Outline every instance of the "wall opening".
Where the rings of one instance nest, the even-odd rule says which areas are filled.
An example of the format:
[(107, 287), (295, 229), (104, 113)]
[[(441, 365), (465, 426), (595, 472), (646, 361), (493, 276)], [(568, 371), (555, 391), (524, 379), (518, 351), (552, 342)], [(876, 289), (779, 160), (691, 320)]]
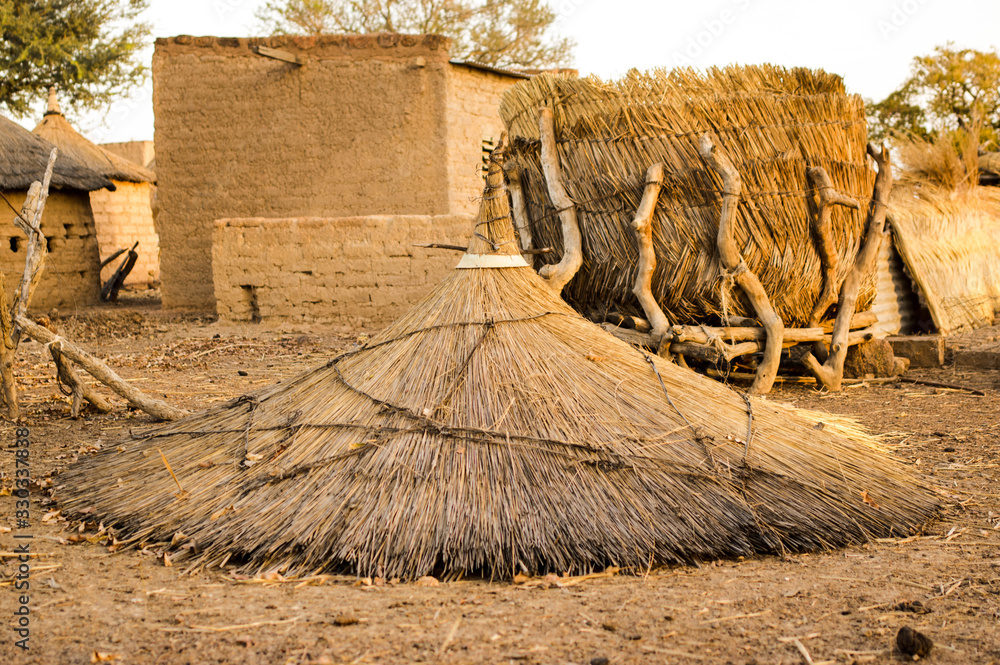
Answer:
[(20, 242), (20, 238), (16, 237), (9, 237), (9, 246), (11, 251), (15, 253), (19, 252)]
[(262, 319), (257, 298), (256, 287), (251, 285), (240, 285), (242, 292), (244, 304), (247, 312), (249, 313), (251, 322), (256, 323), (260, 323)]

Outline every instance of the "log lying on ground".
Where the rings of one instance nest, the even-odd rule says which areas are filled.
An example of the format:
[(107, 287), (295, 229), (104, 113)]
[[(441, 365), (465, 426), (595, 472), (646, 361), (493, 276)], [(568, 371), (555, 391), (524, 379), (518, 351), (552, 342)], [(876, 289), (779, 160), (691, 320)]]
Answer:
[(60, 353), (77, 364), (99, 381), (127, 400), (131, 405), (162, 420), (174, 420), (187, 416), (188, 412), (146, 395), (132, 386), (119, 376), (104, 363), (68, 341), (59, 337), (46, 328), (22, 316), (15, 319), (15, 323), (29, 338), (46, 345), (58, 343)]
[(883, 239), (888, 200), (893, 181), (889, 152), (884, 145), (880, 149), (870, 142), (867, 148), (868, 154), (879, 164), (868, 214), (865, 237), (856, 257), (854, 264), (842, 283), (837, 306), (837, 314), (832, 335), (829, 356), (823, 364), (811, 353), (804, 355), (801, 361), (816, 377), (819, 382), (830, 391), (840, 391), (843, 375), (843, 368), (848, 346), (849, 322), (854, 313), (861, 281), (871, 270)]
[(707, 134), (700, 137), (699, 152), (703, 158), (719, 175), (723, 181), (722, 204), (717, 242), (721, 264), (725, 270), (724, 279), (731, 279), (740, 286), (767, 332), (767, 341), (763, 359), (757, 370), (757, 377), (749, 390), (751, 394), (762, 395), (770, 391), (780, 363), (784, 325), (774, 309), (765, 290), (756, 275), (748, 269), (735, 242), (735, 225), (738, 203), (741, 195), (742, 183), (740, 175), (727, 155), (717, 148), (711, 137)]
[(553, 290), (557, 293), (561, 293), (562, 289), (575, 275), (583, 264), (582, 237), (577, 217), (575, 204), (567, 193), (562, 183), (562, 176), (556, 144), (554, 123), (552, 109), (542, 108), (539, 112), (540, 149), (541, 163), (550, 199), (557, 209), (561, 224), (563, 247), (563, 255), (559, 263), (545, 265), (539, 270), (539, 274), (546, 279)]

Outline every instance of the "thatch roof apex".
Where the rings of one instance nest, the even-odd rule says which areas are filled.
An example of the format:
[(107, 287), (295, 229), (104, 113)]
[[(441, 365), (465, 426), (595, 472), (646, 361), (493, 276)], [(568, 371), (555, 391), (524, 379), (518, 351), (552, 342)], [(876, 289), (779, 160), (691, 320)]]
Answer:
[(53, 88), (49, 94), (48, 108), (41, 121), (34, 129), (34, 133), (56, 146), (64, 155), (72, 158), (108, 179), (127, 182), (142, 183), (155, 183), (155, 175), (147, 169), (124, 158), (114, 154), (89, 141), (72, 127), (60, 111), (55, 91)]
[[(54, 146), (11, 120), (0, 116), (0, 190), (7, 191), (27, 190), (33, 181), (42, 181), (51, 150)], [(88, 192), (104, 188), (114, 191), (114, 184), (107, 178), (60, 150), (55, 164), (51, 183), (54, 188), (83, 190)]]

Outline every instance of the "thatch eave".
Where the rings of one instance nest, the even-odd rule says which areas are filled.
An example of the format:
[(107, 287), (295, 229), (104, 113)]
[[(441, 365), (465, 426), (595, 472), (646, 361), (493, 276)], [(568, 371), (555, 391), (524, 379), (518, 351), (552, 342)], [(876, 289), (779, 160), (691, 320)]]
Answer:
[[(0, 190), (7, 192), (27, 190), (33, 182), (42, 180), (53, 145), (12, 121), (0, 115)], [(75, 190), (87, 192), (103, 189), (114, 191), (116, 187), (111, 180), (60, 151), (54, 166), (51, 184), (53, 189)]]

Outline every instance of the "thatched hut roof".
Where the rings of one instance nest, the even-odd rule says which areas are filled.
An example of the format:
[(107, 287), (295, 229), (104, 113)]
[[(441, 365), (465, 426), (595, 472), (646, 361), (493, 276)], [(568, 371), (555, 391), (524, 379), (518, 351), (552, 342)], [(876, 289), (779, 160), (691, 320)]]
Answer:
[(56, 494), (67, 515), (87, 515), (138, 541), (167, 541), (196, 567), (241, 562), (243, 571), (297, 573), (344, 569), (386, 577), (465, 571), (508, 576), (517, 571), (576, 571), (613, 564), (644, 569), (651, 564), (834, 546), (918, 529), (936, 511), (937, 496), (849, 422), (737, 394), (723, 385), (621, 342), (570, 309), (519, 256), (496, 151), (469, 250), (449, 277), (402, 318), (366, 344), (292, 380), (177, 421), (81, 460), (60, 477)]
[[(565, 187), (576, 206), (584, 243), (584, 265), (564, 293), (582, 311), (613, 306), (624, 312), (643, 315), (633, 292), (639, 253), (630, 224), (643, 194), (646, 170), (656, 162), (664, 163), (666, 179), (653, 218), (653, 240), (658, 263), (652, 282), (652, 292), (672, 323), (701, 323), (722, 313), (725, 298), (715, 238), (721, 205), (721, 181), (698, 154), (698, 140), (710, 131), (737, 167), (743, 182), (735, 239), (748, 267), (759, 277), (786, 326), (805, 325), (822, 287), (821, 264), (810, 230), (813, 192), (805, 171), (808, 166), (824, 166), (838, 190), (862, 201), (861, 210), (833, 209), (834, 242), (839, 252), (839, 284), (858, 250), (875, 173), (866, 160), (866, 123), (862, 99), (846, 94), (840, 77), (820, 71), (762, 66), (712, 69), (703, 75), (687, 70), (630, 74), (615, 82), (541, 75), (509, 88), (501, 101), (501, 115), (512, 138), (513, 157), (522, 172), (534, 245), (562, 248), (560, 224), (541, 170), (538, 112), (542, 106), (553, 109), (558, 151)], [(731, 314), (754, 316), (753, 308), (738, 294), (729, 305)], [(874, 296), (874, 279), (868, 279), (858, 303), (865, 308)], [(559, 261), (560, 250), (540, 259), (549, 262)]]
[(930, 185), (904, 181), (894, 189), (890, 201), (888, 220), (892, 228), (894, 243), (939, 332), (946, 333), (993, 324), (996, 310), (1000, 310), (1000, 190), (990, 187), (975, 187), (968, 191), (959, 193), (941, 191)]
[[(8, 119), (0, 116), (0, 190), (5, 191), (27, 190), (33, 181), (42, 181), (53, 145)], [(114, 189), (113, 183), (105, 177), (92, 170), (72, 157), (60, 152), (54, 165), (51, 185), (55, 188), (91, 191), (103, 188)]]
[(50, 93), (48, 108), (41, 121), (34, 129), (34, 133), (56, 146), (64, 154), (103, 176), (111, 180), (138, 183), (155, 183), (155, 175), (147, 169), (100, 147), (79, 134), (68, 122), (60, 112), (54, 88)]

